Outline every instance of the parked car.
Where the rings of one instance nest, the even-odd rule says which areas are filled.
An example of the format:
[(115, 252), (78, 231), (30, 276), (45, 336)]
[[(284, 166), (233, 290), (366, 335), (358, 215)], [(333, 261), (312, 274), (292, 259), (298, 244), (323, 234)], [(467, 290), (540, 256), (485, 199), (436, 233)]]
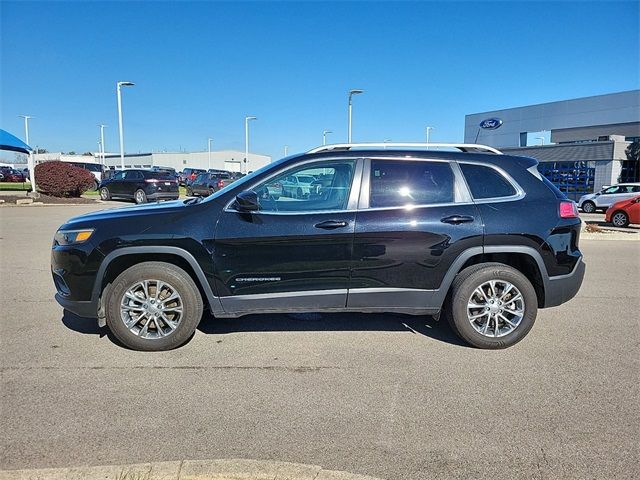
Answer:
[(0, 167), (0, 172), (3, 176), (1, 180), (3, 182), (25, 182), (26, 178), (22, 172), (13, 168), (9, 167)]
[(605, 221), (612, 224), (617, 227), (626, 227), (630, 224), (640, 224), (640, 195), (633, 198), (619, 201), (608, 208), (605, 214)]
[(291, 175), (281, 181), (282, 187), (283, 195), (298, 199), (299, 198), (308, 197), (312, 189), (312, 184), (317, 181), (314, 175)]
[(179, 181), (180, 181), (180, 185), (184, 186), (188, 186), (198, 175), (207, 171), (203, 169), (185, 168), (180, 176)]
[[(304, 154), (287, 157), (268, 165), (206, 198), (96, 212), (68, 220), (55, 234), (51, 259), (57, 301), (66, 309), (82, 317), (97, 317), (126, 347), (142, 350), (167, 350), (187, 343), (201, 319), (205, 305), (216, 319), (268, 312), (391, 312), (438, 316), (442, 313), (459, 336), (473, 346), (492, 349), (509, 347), (524, 338), (533, 326), (539, 308), (558, 306), (574, 297), (581, 285), (586, 268), (579, 248), (580, 224), (576, 205), (538, 172), (536, 159), (501, 154), (491, 147), (454, 145), (461, 153), (411, 148), (407, 145), (386, 143), (319, 147)], [(294, 176), (309, 177), (319, 170), (333, 179), (320, 196), (294, 199), (281, 195), (277, 200), (268, 194), (269, 186)]]
[(625, 200), (634, 197), (640, 193), (640, 183), (624, 183), (604, 188), (600, 191), (592, 194), (588, 194), (581, 197), (578, 202), (578, 207), (582, 209), (584, 213), (592, 213), (598, 210), (604, 211), (613, 204), (621, 200)]
[(129, 169), (119, 171), (108, 179), (104, 180), (100, 185), (100, 196), (102, 200), (109, 200), (113, 198), (131, 199), (140, 204), (148, 201), (171, 200), (175, 200), (179, 198), (179, 190), (177, 180), (171, 175), (161, 171), (157, 171), (140, 169)]
[(67, 162), (75, 166), (89, 171), (93, 175), (94, 179), (94, 183), (91, 189), (93, 191), (97, 190), (103, 178), (104, 171), (106, 170), (106, 167), (101, 164), (94, 163), (90, 162), (81, 162), (74, 161), (70, 162)]
[(228, 185), (234, 181), (227, 172), (221, 173), (204, 172), (198, 175), (186, 188), (186, 194), (189, 196), (207, 196), (214, 193)]

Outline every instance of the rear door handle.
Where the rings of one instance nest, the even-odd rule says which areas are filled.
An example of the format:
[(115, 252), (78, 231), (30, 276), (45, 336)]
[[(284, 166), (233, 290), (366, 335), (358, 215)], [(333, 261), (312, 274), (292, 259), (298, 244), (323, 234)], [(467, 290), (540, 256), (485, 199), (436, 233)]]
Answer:
[(441, 222), (450, 224), (454, 224), (469, 223), (474, 221), (474, 217), (469, 215), (450, 215), (452, 216), (448, 216), (441, 219)]
[(342, 228), (348, 226), (348, 222), (344, 221), (334, 221), (328, 220), (330, 221), (326, 221), (313, 225), (317, 228), (326, 229), (330, 230), (333, 229)]

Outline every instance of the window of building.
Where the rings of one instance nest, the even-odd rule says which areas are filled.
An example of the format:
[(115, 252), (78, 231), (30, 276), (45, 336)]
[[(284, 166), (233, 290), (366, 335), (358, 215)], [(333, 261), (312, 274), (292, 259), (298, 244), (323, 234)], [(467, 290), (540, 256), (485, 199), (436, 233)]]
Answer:
[(583, 195), (589, 193), (593, 193), (595, 173), (595, 162), (581, 161), (573, 162), (543, 162), (539, 163), (538, 168), (539, 172), (545, 177), (563, 193), (570, 199), (577, 201)]
[(499, 172), (493, 168), (481, 165), (461, 163), (460, 165), (472, 195), (475, 200), (482, 199), (504, 197), (514, 196), (517, 192), (513, 185)]
[(402, 161), (372, 160), (371, 165), (370, 190), (370, 207), (393, 207), (411, 205), (420, 205), (450, 203), (454, 202), (454, 175), (448, 162)]

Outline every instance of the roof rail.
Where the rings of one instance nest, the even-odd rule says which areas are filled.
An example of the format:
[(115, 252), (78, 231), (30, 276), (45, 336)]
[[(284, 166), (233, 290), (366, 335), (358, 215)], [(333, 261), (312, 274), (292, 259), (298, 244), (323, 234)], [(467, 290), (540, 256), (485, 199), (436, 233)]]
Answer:
[(476, 144), (454, 143), (399, 143), (387, 142), (385, 143), (352, 143), (334, 144), (321, 146), (311, 149), (306, 153), (316, 153), (335, 150), (348, 150), (356, 148), (394, 148), (398, 147), (405, 148), (456, 148), (463, 152), (477, 151), (498, 154), (503, 154), (497, 149), (484, 145)]

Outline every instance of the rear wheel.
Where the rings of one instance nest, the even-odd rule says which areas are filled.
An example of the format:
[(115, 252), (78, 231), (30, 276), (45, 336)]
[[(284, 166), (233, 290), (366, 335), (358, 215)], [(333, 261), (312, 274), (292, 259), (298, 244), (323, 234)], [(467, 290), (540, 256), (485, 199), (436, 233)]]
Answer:
[(614, 226), (619, 227), (626, 227), (630, 224), (629, 217), (624, 211), (617, 211), (612, 215), (611, 220), (611, 222)]
[(193, 189), (192, 191), (191, 187), (187, 187), (186, 190), (186, 195), (189, 196), (194, 196)]
[(594, 213), (596, 210), (596, 206), (594, 202), (590, 201), (585, 201), (582, 205), (582, 209), (584, 213)]
[(537, 296), (532, 284), (521, 272), (509, 266), (498, 263), (486, 263), (469, 267), (457, 275), (452, 286), (448, 304), (446, 308), (447, 319), (456, 333), (464, 340), (475, 347), (489, 349), (499, 349), (508, 347), (522, 340), (532, 328), (537, 314)]
[(144, 262), (129, 268), (119, 275), (105, 292), (105, 309), (106, 323), (116, 338), (126, 346), (135, 350), (156, 351), (168, 350), (181, 346), (193, 335), (203, 313), (203, 303), (198, 288), (191, 277), (182, 269), (172, 264), (161, 262)]
[(97, 191), (99, 187), (98, 181), (94, 180), (90, 188), (89, 187), (89, 191)]
[(215, 192), (216, 191), (212, 188), (210, 188), (209, 191), (209, 195), (213, 195)]
[(146, 194), (142, 189), (138, 189), (135, 193), (134, 195), (134, 199), (136, 204), (142, 204), (147, 203), (147, 198)]
[(110, 200), (111, 199), (111, 195), (107, 187), (102, 187), (100, 190), (100, 196), (101, 200), (106, 201)]

